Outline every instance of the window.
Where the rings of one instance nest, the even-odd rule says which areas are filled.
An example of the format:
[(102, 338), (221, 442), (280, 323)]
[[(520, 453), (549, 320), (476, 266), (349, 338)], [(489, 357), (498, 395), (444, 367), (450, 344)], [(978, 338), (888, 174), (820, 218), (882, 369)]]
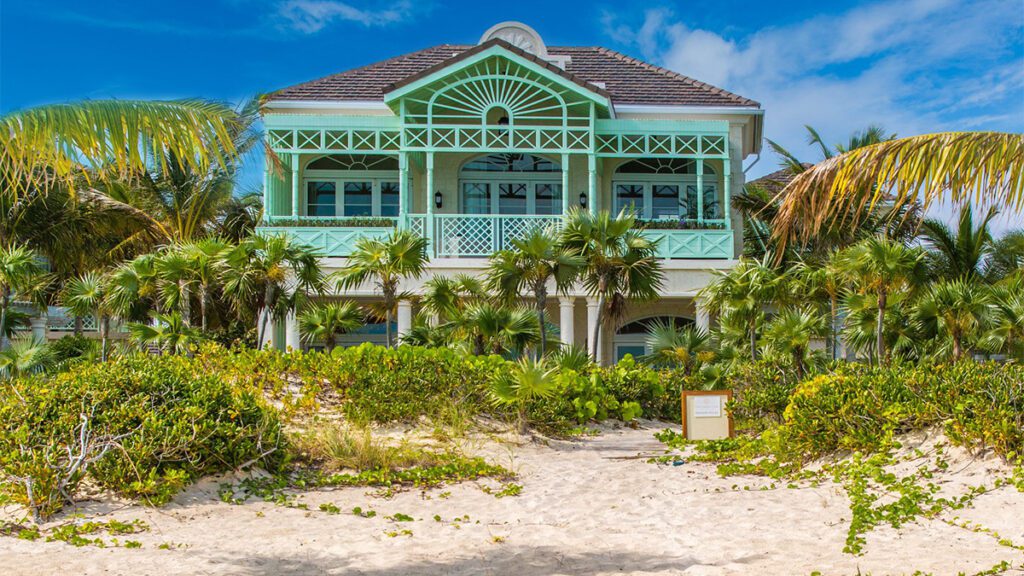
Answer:
[(373, 216), (373, 182), (344, 182), (343, 208), (344, 207), (343, 215), (347, 217), (358, 216)]
[(307, 190), (305, 214), (312, 217), (380, 217), (395, 218), (399, 216), (400, 188), (397, 176), (398, 162), (396, 157), (381, 155), (352, 155), (338, 154), (321, 157), (307, 163), (304, 174), (309, 178), (304, 182)]
[(543, 215), (557, 215), (562, 213), (563, 193), (561, 183), (561, 165), (540, 156), (525, 154), (492, 154), (473, 159), (462, 167), (460, 185), (460, 208), (465, 214)]
[[(700, 219), (698, 214), (697, 167), (695, 160), (674, 158), (633, 159), (622, 164), (615, 172), (623, 178), (613, 182), (616, 211), (623, 208), (632, 209), (639, 218), (650, 219), (683, 219), (696, 221)], [(709, 220), (722, 219), (722, 210), (718, 195), (717, 177), (713, 168), (706, 161), (704, 166), (703, 219)]]
[(331, 181), (309, 181), (307, 184), (307, 193), (308, 215), (313, 216), (321, 216), (332, 217), (336, 215), (336, 192), (335, 183)]

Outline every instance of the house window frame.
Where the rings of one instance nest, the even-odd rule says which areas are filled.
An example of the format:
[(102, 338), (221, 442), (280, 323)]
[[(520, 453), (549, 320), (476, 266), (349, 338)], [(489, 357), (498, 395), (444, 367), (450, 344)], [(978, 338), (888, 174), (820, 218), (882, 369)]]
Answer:
[(559, 162), (541, 154), (523, 153), (528, 155), (540, 158), (554, 165), (559, 166), (559, 170), (528, 172), (524, 171), (466, 170), (464, 166), (494, 154), (487, 154), (467, 159), (459, 169), (458, 188), (458, 210), (460, 214), (467, 214), (465, 190), (467, 184), (474, 185), (485, 184), (488, 188), (488, 205), (489, 211), (485, 214), (500, 215), (500, 188), (502, 184), (526, 184), (526, 206), (523, 214), (504, 214), (504, 216), (519, 215), (538, 215), (536, 209), (537, 186), (549, 185), (559, 193), (553, 200), (554, 213), (540, 215), (545, 216), (562, 216), (563, 196), (566, 192), (562, 187), (562, 168)]
[[(335, 186), (335, 216), (331, 217), (318, 216), (320, 218), (342, 218), (347, 217), (360, 218), (395, 218), (399, 216), (382, 216), (382, 184), (391, 183), (400, 188), (400, 180), (398, 171), (384, 170), (361, 171), (353, 170), (306, 170), (303, 176), (303, 190), (307, 192), (302, 203), (303, 213), (308, 217), (309, 212), (308, 189), (310, 183), (317, 182), (333, 182)], [(345, 184), (371, 182), (371, 214), (367, 216), (345, 216)]]
[[(689, 213), (684, 213), (681, 201), (687, 194), (690, 187), (697, 189), (698, 181), (696, 173), (667, 173), (619, 172), (628, 161), (617, 167), (613, 174), (611, 186), (612, 204), (616, 213), (626, 206), (621, 202), (617, 191), (620, 185), (643, 186), (643, 213), (637, 213), (635, 217), (647, 220), (679, 220), (696, 221), (700, 218), (691, 218)], [(677, 214), (673, 216), (660, 215), (657, 219), (653, 215), (653, 188), (657, 185), (674, 185), (678, 187)], [(715, 168), (704, 161), (703, 189), (704, 198), (713, 197), (720, 203), (720, 176)], [(719, 215), (717, 219), (704, 216), (703, 220), (716, 220), (725, 217)], [(724, 210), (719, 206), (719, 211)]]

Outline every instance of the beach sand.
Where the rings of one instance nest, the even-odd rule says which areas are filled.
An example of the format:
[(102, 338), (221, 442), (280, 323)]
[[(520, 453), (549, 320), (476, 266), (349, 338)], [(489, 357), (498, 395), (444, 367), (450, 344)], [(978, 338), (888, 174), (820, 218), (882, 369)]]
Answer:
[[(1009, 485), (978, 496), (972, 507), (896, 528), (880, 527), (868, 534), (863, 556), (842, 553), (851, 512), (844, 491), (832, 482), (792, 489), (758, 477), (719, 478), (712, 464), (688, 462), (680, 466), (656, 465), (635, 456), (664, 451), (652, 434), (665, 425), (644, 421), (639, 428), (605, 429), (600, 435), (572, 441), (537, 440), (514, 444), (483, 440), (471, 442), (466, 448), (518, 473), (521, 495), (496, 498), (481, 487), (501, 488), (494, 480), (471, 482), (424, 491), (408, 490), (385, 499), (366, 487), (299, 493), (298, 501), (308, 505), (309, 511), (252, 500), (239, 506), (220, 502), (216, 490), (223, 478), (202, 481), (159, 510), (102, 499), (83, 503), (77, 511), (90, 519), (144, 520), (151, 530), (125, 538), (141, 541), (140, 549), (76, 547), (63, 543), (0, 538), (0, 572), (8, 575), (73, 574), (135, 575), (220, 574), (271, 575), (296, 574), (392, 575), (459, 574), (487, 575), (632, 574), (740, 575), (849, 574), (976, 573), (1005, 560), (1018, 567), (1024, 564), (1023, 552), (999, 544), (992, 535), (952, 526), (943, 520), (970, 520), (1018, 544), (1024, 543), (1024, 495)], [(934, 479), (949, 494), (963, 493), (970, 486), (983, 484), (991, 488), (996, 477), (1007, 470), (996, 458), (973, 458), (961, 450), (946, 449), (950, 469)], [(909, 441), (928, 453), (937, 438), (921, 435)], [(350, 512), (356, 506), (378, 512), (374, 518), (357, 517)], [(321, 503), (333, 503), (342, 513), (330, 514), (317, 510)], [(397, 513), (413, 516), (414, 521), (398, 522), (384, 518)], [(412, 535), (387, 535), (409, 529)], [(926, 461), (905, 464), (906, 469)]]

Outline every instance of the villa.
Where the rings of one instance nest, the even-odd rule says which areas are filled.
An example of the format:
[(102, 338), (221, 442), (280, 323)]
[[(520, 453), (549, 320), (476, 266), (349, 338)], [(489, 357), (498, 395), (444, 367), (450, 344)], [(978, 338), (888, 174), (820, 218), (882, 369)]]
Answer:
[[(263, 117), (269, 146), (279, 159), (266, 169), (264, 234), (286, 234), (321, 251), (327, 273), (341, 267), (360, 236), (386, 236), (395, 226), (421, 233), (429, 242), (430, 267), (425, 277), (402, 288), (416, 294), (431, 275), (482, 274), (490, 255), (534, 227), (554, 227), (573, 206), (593, 211), (634, 209), (644, 234), (657, 241), (666, 276), (663, 297), (654, 303), (631, 305), (626, 319), (597, 346), (599, 360), (610, 361), (644, 351), (645, 319), (674, 316), (707, 327), (709, 316), (695, 296), (711, 279), (713, 270), (729, 268), (742, 249), (741, 219), (727, 207), (744, 185), (743, 160), (761, 151), (763, 112), (758, 102), (602, 47), (549, 47), (530, 26), (508, 21), (486, 30), (477, 45), (440, 45), (279, 90), (265, 97)], [(553, 301), (548, 316), (557, 322), (561, 340), (591, 349), (597, 306), (581, 288)], [(299, 331), (293, 317), (267, 332), (273, 346), (300, 348)], [(398, 335), (411, 329), (415, 302), (402, 301), (396, 314)], [(372, 325), (346, 341), (383, 341), (383, 327)], [(342, 295), (365, 303), (375, 299), (371, 287)]]

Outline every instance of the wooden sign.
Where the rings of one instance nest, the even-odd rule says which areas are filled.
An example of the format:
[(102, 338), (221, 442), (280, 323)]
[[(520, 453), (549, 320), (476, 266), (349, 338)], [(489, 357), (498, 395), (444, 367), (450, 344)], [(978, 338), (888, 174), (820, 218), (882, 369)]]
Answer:
[(682, 429), (686, 438), (693, 440), (729, 438), (733, 436), (733, 423), (731, 415), (726, 409), (726, 404), (732, 397), (732, 390), (715, 390), (711, 391), (701, 390), (683, 390), (682, 395)]

